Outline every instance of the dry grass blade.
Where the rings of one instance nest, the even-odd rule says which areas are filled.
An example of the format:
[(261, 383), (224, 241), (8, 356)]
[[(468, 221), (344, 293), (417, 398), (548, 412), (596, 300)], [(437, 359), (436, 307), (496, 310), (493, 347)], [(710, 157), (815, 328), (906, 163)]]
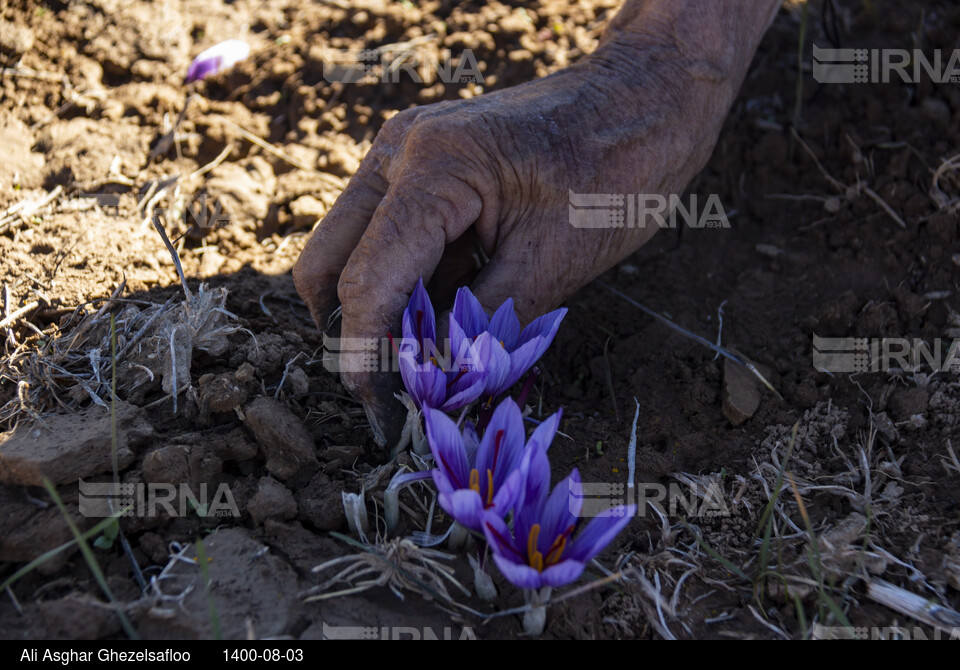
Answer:
[(38, 200), (25, 200), (17, 203), (11, 206), (0, 215), (0, 233), (4, 232), (18, 222), (21, 223), (28, 221), (31, 217), (50, 205), (63, 194), (63, 186), (58, 186)]
[(0, 330), (14, 324), (23, 316), (40, 306), (40, 302), (35, 300), (18, 309), (2, 320), (0, 320)]
[[(829, 174), (819, 161), (811, 148), (807, 145), (794, 128), (791, 128), (792, 137), (797, 140), (815, 164), (817, 168), (828, 182), (841, 194), (846, 194), (849, 187), (839, 181)], [(855, 188), (857, 193), (862, 191), (875, 202), (902, 228), (906, 229), (907, 225), (903, 220), (881, 196), (864, 184), (858, 182)]]
[(934, 174), (929, 195), (940, 210), (958, 203), (958, 198), (955, 197), (951, 199), (941, 188), (940, 181), (945, 175), (954, 173), (960, 170), (960, 153), (940, 163)]
[(932, 626), (948, 627), (954, 629), (960, 627), (960, 614), (952, 609), (939, 604), (932, 599), (918, 595), (880, 579), (875, 579), (868, 582), (867, 594), (870, 599), (894, 610)]
[[(361, 592), (376, 587), (388, 587), (398, 598), (403, 599), (403, 591), (414, 591), (429, 600), (433, 599), (449, 605), (457, 606), (447, 589), (448, 583), (456, 587), (465, 595), (469, 596), (470, 592), (453, 577), (454, 569), (439, 562), (451, 560), (453, 556), (440, 551), (419, 547), (406, 538), (397, 538), (387, 542), (373, 545), (359, 543), (348, 537), (333, 533), (336, 537), (362, 549), (359, 553), (334, 559), (315, 567), (312, 572), (320, 573), (336, 566), (347, 566), (321, 584), (302, 593), (307, 603)], [(330, 593), (329, 588), (339, 583), (346, 584), (348, 588)]]
[(867, 186), (862, 186), (862, 191), (879, 205), (901, 228), (906, 229), (907, 225), (905, 222), (882, 197), (869, 187)]

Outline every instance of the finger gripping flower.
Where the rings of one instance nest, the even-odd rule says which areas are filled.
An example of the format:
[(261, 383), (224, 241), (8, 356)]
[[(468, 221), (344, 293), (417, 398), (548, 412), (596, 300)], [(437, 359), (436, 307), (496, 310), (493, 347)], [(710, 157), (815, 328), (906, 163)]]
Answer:
[(482, 533), (485, 521), (490, 519), (502, 520), (513, 508), (526, 475), (521, 465), (531, 460), (524, 456), (535, 450), (545, 450), (559, 426), (560, 412), (556, 413), (540, 425), (526, 444), (522, 415), (519, 408), (512, 399), (506, 398), (495, 410), (482, 438), (478, 440), (472, 425), (468, 424), (462, 434), (451, 419), (442, 412), (430, 409), (424, 409), (427, 437), (437, 467), (432, 476), (439, 492), (438, 500), (442, 508), (464, 527)]
[(514, 311), (512, 298), (508, 298), (491, 317), (487, 316), (477, 299), (468, 288), (463, 287), (458, 290), (450, 320), (450, 337), (454, 349), (461, 347), (463, 339), (474, 340), (488, 333), (494, 345), (484, 358), (489, 368), (484, 381), (484, 394), (495, 397), (500, 395), (521, 378), (544, 353), (554, 339), (560, 324), (567, 312), (565, 307), (536, 318), (521, 331), (518, 317)]
[(484, 532), (499, 570), (511, 583), (520, 588), (534, 590), (562, 586), (579, 578), (588, 562), (605, 548), (627, 524), (635, 512), (635, 505), (614, 507), (581, 527), (582, 491), (579, 473), (576, 469), (548, 495), (550, 468), (544, 449), (532, 454), (526, 470), (526, 480), (518, 498), (512, 532), (503, 519), (490, 516), (484, 519)]

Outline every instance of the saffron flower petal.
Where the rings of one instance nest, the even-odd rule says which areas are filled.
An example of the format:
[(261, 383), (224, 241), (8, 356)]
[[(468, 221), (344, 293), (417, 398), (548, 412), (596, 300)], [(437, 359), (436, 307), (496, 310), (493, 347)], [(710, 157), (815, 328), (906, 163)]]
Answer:
[(215, 75), (232, 67), (237, 63), (246, 59), (250, 53), (250, 46), (241, 40), (231, 39), (219, 43), (201, 52), (192, 62), (188, 69), (186, 80), (187, 83), (203, 79), (209, 76)]
[(518, 339), (520, 335), (520, 324), (513, 307), (513, 302), (512, 298), (508, 298), (494, 314), (491, 318), (487, 329), (502, 345), (507, 351), (511, 351), (516, 348)]
[(520, 409), (512, 399), (506, 398), (495, 410), (484, 432), (477, 455), (476, 468), (483, 478), (488, 470), (492, 473), (491, 477), (495, 488), (504, 482), (507, 475), (515, 469), (521, 461), (525, 438), (522, 414)]
[[(436, 327), (434, 310), (421, 278), (415, 287), (402, 319), (402, 339), (398, 350), (400, 373), (406, 388), (418, 410), (427, 407), (438, 408), (445, 405), (448, 399), (447, 376), (433, 357), (436, 352)], [(468, 404), (471, 400), (462, 404)]]
[(400, 354), (399, 365), (402, 379), (406, 388), (417, 408), (438, 407), (443, 404), (446, 396), (446, 386), (447, 382), (445, 373), (430, 362), (423, 364), (416, 362), (411, 351), (404, 341), (400, 347)]
[(449, 480), (455, 489), (469, 489), (469, 484), (471, 467), (467, 459), (463, 438), (452, 419), (441, 411), (425, 407), (424, 414), (427, 438), (437, 466)]
[[(538, 545), (539, 550), (547, 557), (551, 549), (559, 540), (565, 547), (568, 543), (571, 535), (577, 526), (578, 517), (571, 511), (571, 492), (580, 488), (580, 478), (578, 470), (574, 468), (570, 475), (565, 479), (557, 484), (541, 509), (536, 520), (540, 526)], [(562, 558), (569, 558), (569, 554), (563, 551)], [(528, 512), (530, 508), (525, 508), (520, 514)]]
[(545, 569), (541, 574), (542, 586), (555, 587), (563, 586), (572, 582), (580, 577), (586, 566), (585, 562), (569, 559), (560, 562)]
[(542, 573), (527, 565), (506, 559), (504, 556), (494, 553), (493, 558), (504, 577), (516, 587), (524, 589), (539, 589), (545, 585), (543, 580)]
[(449, 494), (441, 494), (438, 498), (441, 507), (459, 523), (466, 528), (475, 529), (481, 529), (485, 514), (484, 504), (479, 494), (471, 489), (461, 489)]
[(524, 328), (519, 337), (517, 346), (521, 346), (530, 341), (538, 337), (545, 339), (546, 343), (544, 350), (551, 343), (555, 336), (560, 324), (568, 311), (567, 308), (560, 308), (535, 319)]
[(561, 322), (567, 312), (567, 308), (562, 308), (537, 318), (527, 326), (519, 336), (518, 345), (514, 350), (510, 351), (511, 367), (510, 373), (503, 382), (500, 392), (504, 391), (518, 381), (542, 356), (553, 340)]
[(489, 365), (484, 391), (486, 395), (497, 397), (518, 381), (543, 354), (552, 342), (562, 320), (568, 311), (564, 307), (537, 318), (521, 331), (512, 298), (508, 298), (496, 311), (492, 318), (488, 318), (477, 299), (468, 288), (463, 287), (458, 290), (450, 320), (451, 328), (450, 336), (455, 348), (459, 348), (463, 339), (476, 339), (487, 331), (509, 357), (509, 365), (497, 351), (487, 355)]
[(445, 411), (451, 411), (470, 404), (483, 393), (490, 364), (487, 358), (491, 349), (489, 334), (484, 333), (474, 342), (470, 342), (468, 338), (453, 335), (454, 330), (462, 331), (451, 315), (450, 327), (454, 349), (451, 353), (452, 357), (446, 373), (446, 400), (441, 407)]
[(535, 447), (547, 451), (559, 427), (560, 421), (562, 417), (562, 408), (540, 423), (532, 434), (528, 442), (531, 447)]
[(523, 485), (523, 480), (522, 473), (518, 470), (514, 470), (496, 490), (493, 499), (493, 504), (491, 509), (498, 518), (504, 518), (513, 508)]
[(460, 287), (456, 295), (451, 315), (457, 320), (468, 337), (475, 338), (488, 328), (489, 320), (478, 300), (467, 287)]
[(625, 506), (621, 505), (608, 510), (601, 515), (593, 518), (571, 544), (566, 555), (570, 558), (584, 563), (588, 562), (603, 550), (629, 522), (636, 512), (636, 505)]

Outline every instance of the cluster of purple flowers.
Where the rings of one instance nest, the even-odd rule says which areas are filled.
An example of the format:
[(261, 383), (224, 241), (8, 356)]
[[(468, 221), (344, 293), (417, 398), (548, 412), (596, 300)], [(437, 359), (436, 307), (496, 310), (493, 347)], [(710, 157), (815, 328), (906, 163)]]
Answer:
[(403, 316), (403, 340), (400, 347), (401, 371), (406, 388), (424, 417), (427, 439), (437, 467), (432, 473), (441, 507), (457, 522), (485, 539), (501, 572), (514, 586), (533, 590), (564, 585), (578, 579), (587, 564), (620, 532), (635, 512), (634, 506), (615, 507), (585, 523), (580, 515), (583, 497), (577, 469), (550, 491), (548, 449), (560, 425), (561, 410), (540, 423), (527, 440), (521, 409), (509, 396), (499, 403), (480, 433), (469, 419), (461, 429), (445, 412), (466, 407), (478, 399), (487, 406), (520, 379), (548, 349), (567, 310), (560, 309), (540, 317), (521, 330), (510, 298), (489, 318), (468, 288), (459, 289), (450, 318), (450, 356), (441, 356), (436, 348), (436, 322), (432, 306), (420, 281)]
[(426, 407), (451, 411), (467, 406), (482, 397), (490, 399), (500, 395), (520, 379), (544, 353), (552, 341), (567, 310), (562, 308), (536, 319), (521, 331), (518, 318), (513, 309), (512, 299), (506, 300), (491, 318), (487, 316), (476, 297), (465, 287), (458, 290), (450, 317), (446, 351), (440, 351), (434, 310), (421, 279), (416, 286), (403, 316), (399, 360), (401, 375), (409, 394), (419, 410)]

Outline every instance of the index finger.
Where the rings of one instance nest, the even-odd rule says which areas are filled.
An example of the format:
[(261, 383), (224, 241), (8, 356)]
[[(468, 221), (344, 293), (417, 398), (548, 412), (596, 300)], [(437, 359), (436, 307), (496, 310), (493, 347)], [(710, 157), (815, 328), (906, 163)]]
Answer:
[[(342, 307), (342, 338), (373, 338), (379, 341), (389, 333), (399, 335), (402, 312), (418, 279), (429, 280), (440, 261), (446, 244), (460, 236), (480, 215), (482, 204), (479, 194), (465, 182), (455, 177), (405, 173), (391, 185), (347, 263), (339, 281), (338, 292)], [(362, 400), (376, 440), (382, 446), (397, 436), (402, 419), (402, 406), (393, 398), (400, 385), (400, 375), (395, 372), (378, 370), (364, 371), (342, 371), (341, 379), (348, 390)]]

